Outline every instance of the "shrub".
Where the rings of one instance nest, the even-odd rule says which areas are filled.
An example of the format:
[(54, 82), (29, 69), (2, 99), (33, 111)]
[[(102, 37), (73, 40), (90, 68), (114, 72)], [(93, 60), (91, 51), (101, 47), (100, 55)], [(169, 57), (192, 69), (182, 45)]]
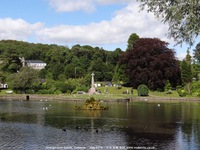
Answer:
[(96, 101), (94, 97), (90, 97), (90, 99), (88, 99), (87, 98), (86, 103), (90, 103), (88, 104), (95, 102)]
[(42, 89), (38, 91), (37, 90), (37, 94), (54, 94), (55, 91), (51, 89), (47, 90), (48, 89)]
[(53, 93), (56, 94), (61, 94), (63, 93), (59, 90), (57, 90)]
[(191, 91), (192, 95), (200, 97), (200, 81), (194, 81), (196, 82), (192, 82), (191, 87)]
[(168, 79), (165, 84), (165, 91), (168, 91), (172, 89), (172, 87)]
[(139, 85), (137, 89), (138, 93), (138, 96), (148, 96), (149, 90), (147, 86), (143, 84), (141, 85)]
[(81, 91), (88, 92), (89, 89), (90, 88), (83, 85), (82, 86), (76, 87), (76, 89), (72, 92), (75, 93), (78, 91)]
[(180, 97), (185, 97), (187, 94), (185, 90), (183, 89), (178, 89), (177, 91)]

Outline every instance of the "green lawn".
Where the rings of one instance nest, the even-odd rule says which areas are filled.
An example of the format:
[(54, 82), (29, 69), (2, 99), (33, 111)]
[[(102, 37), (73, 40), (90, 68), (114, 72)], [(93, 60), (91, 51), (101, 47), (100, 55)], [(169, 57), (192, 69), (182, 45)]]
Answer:
[[(133, 90), (133, 94), (131, 93), (131, 89), (133, 88), (122, 87), (121, 89), (117, 89), (117, 87), (99, 87), (95, 89), (101, 91), (101, 94), (95, 94), (91, 95), (85, 94), (59, 94), (61, 95), (51, 94), (39, 95), (37, 96), (56, 97), (61, 97), (69, 99), (89, 99), (91, 96), (98, 100), (99, 99), (103, 100), (110, 99), (124, 99), (134, 97), (138, 97), (138, 93), (136, 89)], [(167, 92), (150, 91), (149, 94), (150, 97), (171, 97), (178, 98), (179, 96), (177, 92), (175, 91), (171, 91), (171, 94), (167, 94)], [(6, 94), (6, 90), (1, 90), (0, 94), (3, 95), (9, 95), (7, 94)], [(129, 94), (123, 94), (124, 91), (125, 93), (128, 89)], [(14, 96), (16, 94), (10, 94)]]
[[(108, 88), (108, 92), (109, 94), (118, 95), (122, 95), (120, 94), (127, 95), (122, 93), (127, 91), (126, 90), (130, 91), (129, 92), (128, 96), (129, 94), (129, 98), (131, 94), (132, 96), (131, 92), (131, 88), (123, 87), (120, 89), (115, 88), (117, 87), (107, 87)], [(164, 97), (179, 97), (178, 93), (176, 92), (178, 91), (171, 91), (171, 94), (167, 94), (167, 92), (150, 91), (149, 91), (149, 96), (153, 96)], [(96, 89), (100, 89), (102, 93), (105, 93), (106, 87), (105, 87), (100, 87)], [(133, 96), (138, 96), (138, 94), (137, 89), (133, 89)]]
[[(114, 95), (118, 94), (116, 95), (120, 94), (123, 94), (124, 91), (125, 93), (128, 89), (129, 94), (131, 94), (131, 88), (123, 87), (120, 88), (122, 89), (116, 89), (118, 88), (113, 86), (111, 87), (99, 87), (95, 89), (98, 90), (99, 88), (102, 94), (107, 94), (106, 91), (107, 88), (109, 90), (107, 90), (109, 94), (116, 94)], [(137, 90), (133, 90), (135, 91), (132, 93), (137, 94)]]
[(154, 91), (150, 91), (149, 94), (149, 96), (153, 96), (162, 97), (179, 97), (179, 93), (178, 95), (177, 91), (171, 91), (171, 94), (167, 94), (167, 92), (162, 92)]

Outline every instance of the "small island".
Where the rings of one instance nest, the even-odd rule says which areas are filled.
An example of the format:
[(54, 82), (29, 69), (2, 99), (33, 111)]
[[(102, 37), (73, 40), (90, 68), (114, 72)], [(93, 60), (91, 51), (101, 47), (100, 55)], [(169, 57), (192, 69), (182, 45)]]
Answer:
[(80, 110), (107, 110), (110, 108), (108, 106), (104, 106), (100, 104), (100, 102), (95, 100), (94, 97), (90, 97), (92, 98), (86, 100), (86, 101), (83, 105), (79, 106), (77, 106), (76, 104), (75, 109)]

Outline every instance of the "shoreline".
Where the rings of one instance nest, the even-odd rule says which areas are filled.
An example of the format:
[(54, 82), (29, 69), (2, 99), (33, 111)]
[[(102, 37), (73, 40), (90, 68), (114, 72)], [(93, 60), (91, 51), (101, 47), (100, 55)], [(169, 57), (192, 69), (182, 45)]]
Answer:
[(134, 101), (144, 101), (149, 102), (147, 101), (156, 102), (200, 102), (200, 98), (194, 98), (180, 97), (176, 98), (178, 97), (137, 97), (131, 100)]
[[(131, 102), (142, 101), (147, 102), (149, 101), (154, 102), (152, 101), (159, 102), (196, 102), (200, 102), (200, 98), (195, 98), (197, 97), (192, 98), (182, 97), (159, 97), (153, 96), (143, 97), (139, 97), (131, 96), (133, 97), (121, 98), (106, 98), (108, 99), (102, 98), (98, 98), (99, 101), (110, 102)], [(54, 101), (58, 100), (65, 101), (84, 101), (88, 98), (78, 98), (74, 97), (72, 98), (68, 96), (60, 95), (47, 95), (29, 94), (6, 94), (4, 95), (0, 95), (0, 100), (20, 100), (24, 101), (43, 100), (49, 100)], [(87, 95), (90, 96), (92, 95)]]

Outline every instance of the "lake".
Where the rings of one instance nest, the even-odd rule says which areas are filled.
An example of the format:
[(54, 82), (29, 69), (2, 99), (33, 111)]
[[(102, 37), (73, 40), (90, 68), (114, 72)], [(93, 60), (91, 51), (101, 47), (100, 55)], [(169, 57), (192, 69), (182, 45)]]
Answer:
[(9, 100), (5, 101), (1, 100), (0, 103), (0, 150), (21, 150), (70, 149), (136, 149), (163, 149), (190, 150), (200, 149), (200, 102), (150, 102), (146, 101), (140, 102), (115, 102), (101, 103), (109, 106), (109, 110), (75, 110), (74, 107), (81, 104), (80, 102), (52, 101), (43, 100), (39, 101), (13, 101)]

